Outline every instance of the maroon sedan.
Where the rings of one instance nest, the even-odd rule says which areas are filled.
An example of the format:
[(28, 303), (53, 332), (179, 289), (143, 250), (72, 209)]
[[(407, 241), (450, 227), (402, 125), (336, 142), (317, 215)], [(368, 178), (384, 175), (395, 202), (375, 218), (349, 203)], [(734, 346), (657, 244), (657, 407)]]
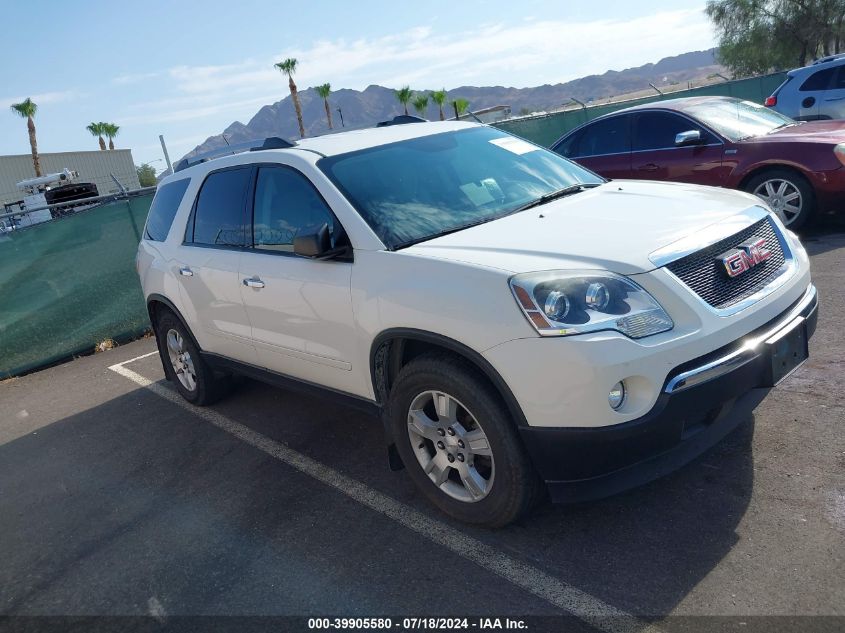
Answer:
[(799, 228), (817, 211), (837, 211), (845, 208), (845, 121), (823, 121), (799, 122), (752, 102), (726, 97), (690, 97), (634, 106), (593, 120), (565, 135), (552, 146), (553, 150), (608, 178), (629, 178), (677, 181), (734, 188), (754, 193), (766, 202), (791, 229)]

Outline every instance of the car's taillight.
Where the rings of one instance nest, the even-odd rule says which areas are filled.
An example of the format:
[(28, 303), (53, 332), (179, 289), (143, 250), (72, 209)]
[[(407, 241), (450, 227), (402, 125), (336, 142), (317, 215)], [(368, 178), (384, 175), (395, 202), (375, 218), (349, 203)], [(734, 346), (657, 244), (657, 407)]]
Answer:
[(771, 95), (765, 99), (764, 105), (767, 107), (773, 107), (777, 105), (777, 96), (775, 95)]

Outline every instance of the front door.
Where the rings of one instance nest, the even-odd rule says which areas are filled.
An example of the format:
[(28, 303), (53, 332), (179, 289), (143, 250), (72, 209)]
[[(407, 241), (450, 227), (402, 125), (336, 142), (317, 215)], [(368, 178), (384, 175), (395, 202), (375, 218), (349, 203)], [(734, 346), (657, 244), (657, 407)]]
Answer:
[[(635, 117), (631, 161), (633, 177), (642, 179), (685, 182), (697, 184), (719, 186), (723, 184), (724, 171), (722, 167), (723, 143), (713, 134), (690, 119), (670, 112), (661, 112), (654, 111), (640, 113)], [(676, 146), (676, 135), (688, 131), (698, 131), (700, 135), (700, 142), (694, 145)]]
[(308, 179), (295, 169), (281, 165), (259, 166), (254, 195), (251, 248), (244, 252), (240, 265), (240, 290), (252, 327), (252, 335), (260, 366), (293, 377), (318, 383), (342, 391), (355, 393), (361, 391), (356, 378), (361, 372), (352, 372), (356, 338), (354, 330), (350, 284), (352, 261), (327, 260), (323, 261), (298, 256), (293, 251), (294, 237), (303, 231), (328, 223), (333, 241), (343, 240), (342, 229), (326, 203)]

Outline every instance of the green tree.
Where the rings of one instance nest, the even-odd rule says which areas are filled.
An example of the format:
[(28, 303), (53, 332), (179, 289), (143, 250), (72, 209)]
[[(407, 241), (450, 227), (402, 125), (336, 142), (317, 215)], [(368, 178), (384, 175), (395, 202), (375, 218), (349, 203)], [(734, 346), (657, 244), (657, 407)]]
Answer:
[(12, 104), (9, 108), (21, 117), (27, 119), (27, 126), (34, 170), (36, 177), (42, 176), (40, 161), (37, 145), (36, 130), (34, 120), (38, 107), (30, 98), (26, 98), (23, 102)]
[(443, 108), (445, 102), (447, 98), (447, 92), (444, 87), (442, 90), (432, 92), (430, 96), (431, 96), (432, 101), (438, 105), (440, 119), (441, 121), (445, 120)]
[(329, 129), (333, 129), (331, 110), (328, 99), (331, 92), (331, 86), (329, 82), (316, 87), (316, 91), (323, 100)]
[(103, 137), (105, 133), (105, 129), (104, 127), (105, 123), (101, 122), (91, 122), (86, 128), (92, 135), (98, 137), (100, 151), (106, 151), (106, 145), (105, 141)]
[(305, 138), (305, 132), (303, 123), (302, 112), (296, 85), (293, 79), (293, 76), (297, 68), (298, 61), (294, 58), (287, 58), (281, 62), (274, 64), (274, 67), (288, 77), (289, 83), (289, 88), (294, 106), (299, 128), (301, 138)]
[(108, 147), (110, 151), (115, 149), (113, 140), (118, 134), (121, 127), (113, 123), (103, 123), (103, 133), (109, 140)]
[(424, 94), (419, 94), (413, 99), (412, 104), (414, 108), (420, 116), (424, 118), (429, 104), (429, 96)]
[(399, 89), (395, 91), (395, 95), (397, 99), (404, 107), (404, 114), (408, 116), (408, 104), (411, 100), (413, 93), (409, 86), (406, 85)]
[(845, 0), (708, 0), (705, 10), (715, 27), (719, 43), (718, 60), (733, 71), (734, 75), (745, 76), (805, 65), (817, 57), (845, 51)]
[(452, 100), (451, 104), (455, 112), (456, 119), (465, 114), (468, 109), (469, 105), (468, 99), (460, 98)]
[(155, 186), (157, 183), (155, 168), (145, 162), (141, 165), (136, 167), (136, 171), (140, 185), (143, 187)]

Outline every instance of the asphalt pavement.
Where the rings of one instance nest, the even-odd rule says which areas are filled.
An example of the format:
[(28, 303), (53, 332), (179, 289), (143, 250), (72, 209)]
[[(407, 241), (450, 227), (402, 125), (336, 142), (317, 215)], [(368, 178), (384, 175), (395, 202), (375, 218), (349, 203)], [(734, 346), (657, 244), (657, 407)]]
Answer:
[[(651, 624), (667, 629), (720, 621), (694, 616), (722, 616), (725, 629), (760, 620), (760, 616), (809, 617), (784, 621), (804, 629), (835, 630), (845, 624), (845, 363), (845, 233), (836, 228), (812, 232), (806, 239), (821, 300), (820, 318), (809, 361), (768, 396), (750, 419), (716, 447), (682, 470), (644, 487), (605, 500), (572, 506), (546, 505), (519, 523), (494, 532), (453, 522), (426, 503), (405, 474), (388, 470), (379, 420), (316, 398), (243, 379), (228, 398), (207, 410), (184, 404), (165, 380), (152, 338), (0, 383), (0, 616), (148, 616), (159, 624), (180, 616), (489, 616), (506, 617), (576, 615), (577, 619), (535, 621), (560, 630), (643, 630)], [(0, 619), (1, 628), (32, 620)]]

